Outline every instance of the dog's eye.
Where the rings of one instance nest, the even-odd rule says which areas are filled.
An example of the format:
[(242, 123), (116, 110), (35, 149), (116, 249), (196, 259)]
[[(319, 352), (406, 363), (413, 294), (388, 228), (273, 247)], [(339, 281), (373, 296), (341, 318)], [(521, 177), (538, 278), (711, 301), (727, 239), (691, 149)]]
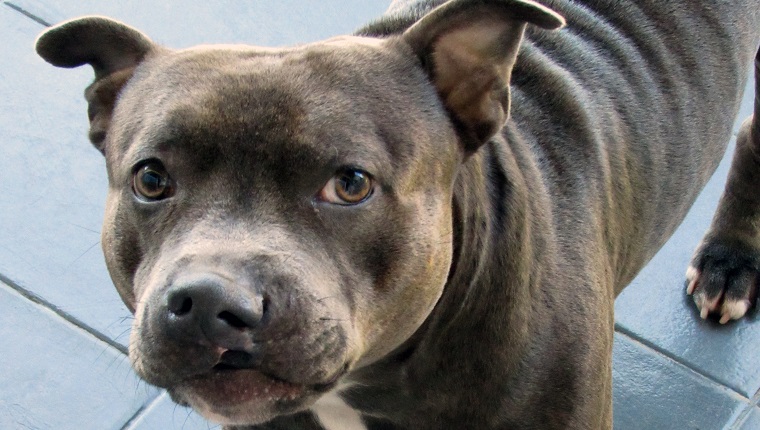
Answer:
[(155, 201), (167, 198), (173, 194), (174, 190), (171, 179), (162, 164), (156, 161), (151, 161), (137, 168), (133, 176), (133, 191), (139, 198), (149, 201)]
[(373, 181), (369, 174), (363, 171), (356, 169), (344, 169), (339, 172), (333, 177), (329, 181), (322, 189), (319, 194), (321, 200), (331, 203), (345, 205), (353, 205), (363, 202), (371, 196), (373, 191)]

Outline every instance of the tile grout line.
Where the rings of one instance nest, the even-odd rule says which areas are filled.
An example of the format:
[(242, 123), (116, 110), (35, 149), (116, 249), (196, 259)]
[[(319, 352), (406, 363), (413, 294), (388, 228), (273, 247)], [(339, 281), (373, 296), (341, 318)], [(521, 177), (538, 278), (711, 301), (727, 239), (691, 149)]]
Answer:
[(5, 284), (14, 291), (26, 299), (51, 311), (69, 323), (81, 329), (103, 342), (116, 349), (123, 354), (128, 354), (127, 347), (113, 340), (99, 331), (73, 316), (52, 303), (37, 295), (25, 289), (4, 275), (0, 273), (0, 282)]
[(724, 427), (724, 429), (733, 430), (740, 430), (742, 426), (745, 422), (748, 416), (751, 411), (753, 406), (749, 405), (749, 406), (745, 407), (736, 419), (728, 427)]
[(119, 430), (135, 430), (134, 424), (135, 425), (139, 419), (146, 415), (149, 410), (160, 401), (163, 396), (165, 392), (163, 391), (159, 391), (156, 395), (148, 401), (147, 401), (135, 412), (131, 418), (129, 418)]
[[(648, 340), (626, 329), (617, 323), (615, 323), (615, 332), (626, 337), (631, 340), (644, 347), (682, 367), (704, 378), (713, 383), (718, 385), (732, 394), (747, 402), (751, 401), (748, 397), (740, 393), (737, 388), (732, 387), (712, 376), (704, 373), (691, 365), (680, 360), (679, 357), (674, 355), (669, 352), (659, 348)], [(753, 398), (757, 396), (757, 393)]]
[(750, 404), (746, 407), (744, 409), (734, 421), (731, 426), (729, 430), (740, 430), (741, 428), (746, 422), (749, 416), (755, 407), (758, 406), (758, 402), (760, 402), (760, 389), (755, 394), (750, 400)]
[(3, 1), (3, 4), (20, 13), (30, 19), (46, 27), (51, 27), (52, 25), (41, 18), (35, 15), (12, 3), (7, 1)]
[(760, 401), (760, 389), (750, 399), (740, 393), (736, 390), (710, 376), (703, 373), (689, 365), (679, 360), (675, 357), (651, 344), (647, 340), (636, 335), (623, 328), (616, 323), (615, 328), (616, 333), (629, 339), (642, 347), (650, 350), (656, 354), (663, 357), (701, 377), (717, 385), (746, 403), (744, 407), (728, 426), (724, 426), (723, 429), (730, 430), (741, 430), (741, 426), (744, 424), (752, 410), (757, 406)]

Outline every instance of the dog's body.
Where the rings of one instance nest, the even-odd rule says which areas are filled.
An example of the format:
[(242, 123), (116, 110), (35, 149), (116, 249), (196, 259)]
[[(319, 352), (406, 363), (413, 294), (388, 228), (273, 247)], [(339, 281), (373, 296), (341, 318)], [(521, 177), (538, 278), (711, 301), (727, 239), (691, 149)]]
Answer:
[[(42, 38), (37, 50), (50, 62), (68, 67), (91, 63), (97, 80), (89, 90), (91, 138), (108, 159), (110, 187), (103, 245), (117, 290), (137, 315), (130, 355), (139, 374), (207, 416), (236, 428), (277, 429), (329, 427), (339, 408), (344, 422), (372, 429), (490, 429), (610, 428), (613, 301), (674, 230), (717, 165), (729, 138), (749, 66), (760, 41), (760, 1), (713, 1), (706, 8), (692, 0), (619, 2), (556, 0), (544, 3), (568, 21), (564, 30), (548, 31), (529, 26), (520, 45), (525, 21), (549, 29), (562, 25), (561, 17), (531, 2), (458, 0), (434, 10), (440, 2), (396, 2), (385, 16), (353, 36), (286, 50), (236, 47), (204, 48), (174, 52), (157, 47), (136, 31), (110, 21), (87, 19), (60, 25)], [(718, 293), (699, 293), (698, 304), (708, 311), (720, 311)], [(704, 256), (698, 253), (690, 277), (697, 292)], [(742, 142), (754, 143), (748, 122)], [(752, 303), (750, 287), (737, 301)], [(746, 188), (756, 182), (737, 172)], [(747, 242), (749, 260), (757, 248)], [(737, 204), (723, 203), (725, 213)]]

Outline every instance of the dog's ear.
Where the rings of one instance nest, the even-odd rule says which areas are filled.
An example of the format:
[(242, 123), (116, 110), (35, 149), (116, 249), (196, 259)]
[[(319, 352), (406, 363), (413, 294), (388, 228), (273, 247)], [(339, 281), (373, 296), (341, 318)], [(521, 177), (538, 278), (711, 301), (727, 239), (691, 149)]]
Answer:
[(547, 8), (530, 0), (452, 0), (433, 10), (404, 32), (402, 37), (412, 48), (428, 72), (443, 102), (464, 135), (465, 151), (472, 152), (496, 133), (508, 119), (510, 102), (509, 85), (511, 72), (527, 22), (546, 29), (556, 29), (564, 26), (564, 18)]
[(105, 151), (104, 142), (117, 96), (122, 88), (131, 77), (135, 68), (156, 46), (142, 33), (122, 23), (103, 17), (92, 16), (80, 18), (62, 23), (49, 29), (39, 36), (36, 43), (36, 51), (46, 61), (58, 67), (72, 68), (87, 64), (93, 67), (95, 74), (95, 81), (85, 90), (85, 97), (88, 102), (88, 114), (90, 121), (89, 139), (101, 152)]

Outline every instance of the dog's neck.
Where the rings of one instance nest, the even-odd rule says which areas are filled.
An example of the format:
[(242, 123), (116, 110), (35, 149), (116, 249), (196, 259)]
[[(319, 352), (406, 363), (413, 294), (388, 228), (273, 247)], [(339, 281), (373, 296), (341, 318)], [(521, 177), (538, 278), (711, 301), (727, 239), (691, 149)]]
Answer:
[[(515, 367), (520, 366), (520, 356), (509, 352), (525, 350), (531, 325), (541, 323), (529, 319), (534, 295), (541, 294), (538, 285), (546, 269), (545, 238), (549, 228), (534, 225), (537, 219), (548, 219), (530, 214), (546, 208), (535, 194), (536, 178), (525, 178), (522, 163), (502, 137), (496, 137), (462, 165), (456, 181), (452, 209), (452, 239), (454, 243), (454, 254), (448, 280), (442, 297), (422, 327), (403, 345), (383, 360), (358, 371), (353, 376), (359, 390), (372, 390), (372, 396), (346, 394), (349, 403), (366, 414), (387, 418), (402, 424), (411, 415), (423, 413), (439, 415), (452, 405), (435, 404), (436, 411), (407, 410), (410, 405), (399, 392), (418, 398), (427, 394), (408, 391), (423, 388), (430, 394), (444, 385), (493, 381), (494, 387), (479, 386), (485, 400), (491, 391), (498, 390)], [(367, 398), (384, 400), (365, 404), (361, 400)], [(476, 357), (487, 357), (488, 362), (477, 362)], [(492, 352), (473, 354), (474, 350)]]
[[(529, 322), (527, 317), (529, 304), (538, 292), (536, 288), (546, 261), (546, 236), (552, 228), (534, 225), (537, 219), (551, 219), (546, 216), (536, 216), (535, 212), (548, 210), (539, 198), (542, 194), (537, 177), (526, 177), (525, 173), (534, 170), (524, 165), (529, 160), (516, 153), (503, 137), (497, 136), (464, 163), (458, 176), (453, 202), (453, 229), (454, 255), (448, 281), (443, 296), (429, 319), (439, 337), (434, 343), (444, 342), (448, 345), (464, 345), (482, 340), (504, 348), (509, 343), (520, 341), (518, 335)], [(480, 333), (479, 339), (473, 339), (473, 333)]]

